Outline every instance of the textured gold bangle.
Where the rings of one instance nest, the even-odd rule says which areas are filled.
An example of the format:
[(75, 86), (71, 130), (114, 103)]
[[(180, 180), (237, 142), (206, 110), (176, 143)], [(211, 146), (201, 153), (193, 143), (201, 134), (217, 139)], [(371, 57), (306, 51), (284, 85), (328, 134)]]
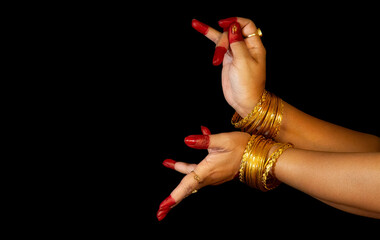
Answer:
[(265, 170), (263, 174), (262, 173), (261, 181), (265, 191), (271, 190), (277, 187), (280, 183), (280, 181), (278, 181), (274, 175), (275, 174), (271, 175), (269, 174), (271, 170), (274, 166), (276, 162), (283, 152), (289, 148), (293, 148), (293, 145), (289, 143), (284, 143), (286, 144), (281, 144), (279, 148), (269, 157), (265, 165)]

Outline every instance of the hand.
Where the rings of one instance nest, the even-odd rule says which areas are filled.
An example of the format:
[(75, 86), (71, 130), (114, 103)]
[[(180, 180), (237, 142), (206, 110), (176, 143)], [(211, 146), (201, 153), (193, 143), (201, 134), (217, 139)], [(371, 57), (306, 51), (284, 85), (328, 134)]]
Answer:
[(168, 167), (182, 173), (187, 174), (180, 183), (160, 205), (157, 215), (158, 220), (161, 221), (173, 207), (194, 191), (209, 185), (218, 185), (231, 180), (238, 174), (241, 160), (244, 150), (250, 138), (249, 134), (242, 132), (223, 133), (211, 135), (210, 131), (206, 128), (202, 126), (202, 131), (204, 135), (192, 135), (185, 138), (185, 143), (190, 147), (197, 149), (209, 149), (209, 154), (198, 164), (190, 164), (182, 162), (177, 162), (170, 159), (165, 160), (163, 164)]
[(259, 100), (265, 88), (266, 72), (266, 51), (259, 36), (255, 36), (243, 39), (243, 36), (247, 36), (251, 34), (256, 33), (257, 29), (254, 23), (248, 19), (237, 17), (224, 19), (219, 21), (219, 25), (226, 31), (222, 33), (197, 20), (193, 19), (192, 24), (193, 28), (200, 32), (216, 44), (215, 52), (213, 60), (213, 65), (220, 65), (223, 60), (222, 81), (223, 92), (227, 102), (243, 117), (250, 113)]

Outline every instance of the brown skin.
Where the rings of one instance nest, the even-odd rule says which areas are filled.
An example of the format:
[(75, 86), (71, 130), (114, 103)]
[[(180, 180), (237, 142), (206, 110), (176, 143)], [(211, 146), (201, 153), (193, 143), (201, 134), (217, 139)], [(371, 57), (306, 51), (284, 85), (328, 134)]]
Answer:
[[(229, 49), (224, 57), (222, 73), (222, 82), (223, 92), (226, 100), (236, 111), (240, 116), (244, 117), (250, 113), (259, 100), (265, 88), (266, 74), (266, 51), (259, 36), (246, 38), (242, 41), (238, 41), (228, 44), (226, 33), (222, 33), (210, 27), (209, 30), (205, 36), (216, 43), (217, 47), (221, 45)], [(284, 104), (283, 119), (280, 133), (275, 140), (282, 142), (291, 142), (298, 148), (322, 151), (347, 152), (363, 152), (380, 151), (380, 139), (376, 136), (355, 131), (335, 125), (311, 116), (301, 111), (287, 103)], [(256, 32), (257, 28), (251, 20), (237, 17), (219, 21), (219, 24), (224, 28), (236, 20), (241, 26), (241, 32), (243, 36), (247, 36), (252, 33)]]
[[(279, 158), (272, 172), (280, 181), (308, 194), (331, 206), (351, 213), (380, 219), (380, 154), (380, 139), (376, 136), (355, 131), (341, 127), (313, 117), (297, 109), (289, 104), (285, 103), (280, 131), (275, 140), (281, 142), (292, 142), (296, 148), (286, 150)], [(227, 102), (243, 117), (250, 113), (260, 98), (265, 88), (266, 70), (265, 64), (266, 58), (266, 52), (260, 38), (256, 36), (229, 43), (227, 32), (222, 33), (208, 26), (205, 36), (214, 42), (217, 46), (224, 47), (228, 50), (223, 59), (222, 80), (223, 92)], [(248, 133), (235, 132), (209, 135), (208, 147), (209, 155), (197, 165), (177, 162), (173, 165), (174, 170), (187, 174), (175, 190), (170, 195), (171, 202), (170, 209), (195, 190), (210, 185), (220, 184), (233, 179), (238, 171), (243, 153), (250, 136)], [(218, 23), (225, 29), (233, 22), (239, 23), (241, 27), (241, 33), (244, 37), (256, 32), (256, 26), (251, 20), (237, 17), (223, 20)], [(276, 149), (271, 149), (270, 154)]]
[[(369, 217), (380, 218), (380, 175), (380, 153), (345, 153), (323, 152), (298, 149), (287, 149), (279, 158), (272, 172), (282, 182), (308, 194), (317, 199), (329, 205), (347, 212)], [(175, 162), (174, 169), (186, 175), (170, 195), (176, 203), (170, 206), (173, 207), (194, 191), (209, 185), (218, 185), (233, 179), (239, 171), (242, 155), (251, 135), (241, 132), (231, 132), (209, 135), (209, 146), (203, 146), (209, 150), (208, 156), (198, 164), (190, 164), (182, 162)], [(275, 146), (269, 151), (268, 156), (272, 154), (277, 147)], [(194, 175), (199, 177), (200, 181), (195, 180)], [(163, 210), (160, 206), (159, 212)]]

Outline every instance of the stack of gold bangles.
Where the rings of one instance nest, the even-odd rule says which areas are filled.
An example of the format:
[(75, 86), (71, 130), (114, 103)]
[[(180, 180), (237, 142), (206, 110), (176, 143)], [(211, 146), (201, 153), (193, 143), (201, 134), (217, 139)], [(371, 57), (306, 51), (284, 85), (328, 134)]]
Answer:
[[(265, 89), (260, 100), (249, 115), (243, 118), (236, 113), (233, 115), (231, 122), (236, 128), (241, 128), (242, 131), (252, 134), (250, 139), (243, 154), (239, 171), (239, 177), (240, 181), (250, 186), (258, 189), (262, 191), (267, 191), (273, 189), (281, 183), (276, 178), (272, 170), (277, 160), (285, 150), (293, 146), (292, 144), (286, 143), (278, 143), (273, 140), (277, 135), (279, 131), (282, 119), (283, 109), (283, 104), (282, 99), (267, 91)], [(275, 151), (269, 156), (269, 152), (273, 146), (277, 147)]]
[[(248, 143), (243, 155), (239, 171), (239, 177), (240, 181), (245, 183), (250, 186), (258, 189), (262, 191), (267, 191), (273, 189), (281, 183), (270, 173), (272, 168), (279, 157), (284, 151), (290, 147), (294, 147), (290, 144), (286, 143), (278, 143), (261, 135), (252, 135)], [(268, 157), (269, 151), (274, 146), (278, 146), (275, 152)]]
[(239, 114), (236, 112), (232, 118), (231, 123), (237, 128), (241, 128), (241, 130), (251, 134), (263, 135), (269, 138), (275, 138), (279, 132), (281, 121), (282, 121), (283, 105), (282, 99), (269, 92), (265, 90), (264, 91), (260, 100), (251, 113), (246, 116), (245, 118), (241, 118)]

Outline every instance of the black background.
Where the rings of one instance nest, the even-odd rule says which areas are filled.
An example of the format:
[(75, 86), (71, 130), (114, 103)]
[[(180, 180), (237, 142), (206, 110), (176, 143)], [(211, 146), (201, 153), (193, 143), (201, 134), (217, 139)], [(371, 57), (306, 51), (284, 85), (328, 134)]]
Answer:
[[(179, 183), (183, 175), (163, 166), (161, 162), (167, 158), (196, 164), (207, 155), (206, 151), (190, 149), (183, 142), (184, 137), (193, 134), (200, 134), (200, 125), (206, 126), (214, 133), (235, 131), (230, 121), (234, 111), (225, 101), (221, 86), (221, 66), (216, 67), (211, 64), (215, 45), (191, 27), (191, 20), (195, 18), (220, 31), (217, 21), (234, 15), (251, 19), (263, 30), (262, 40), (267, 51), (267, 79), (266, 88), (297, 108), (315, 117), (358, 131), (379, 135), (378, 118), (378, 71), (379, 37), (377, 33), (378, 17), (373, 6), (350, 4), (332, 6), (331, 4), (263, 4), (253, 0), (250, 4), (244, 3), (215, 4), (208, 8), (202, 2), (182, 3), (150, 3), (143, 7), (131, 7), (109, 6), (92, 15), (97, 17), (87, 25), (96, 40), (89, 51), (95, 64), (90, 67), (95, 80), (90, 80), (91, 109), (90, 136), (96, 144), (89, 149), (94, 158), (88, 160), (88, 167), (93, 170), (91, 184), (84, 184), (83, 188), (88, 200), (82, 203), (94, 222), (105, 224), (111, 227), (111, 231), (121, 232), (134, 226), (143, 226), (147, 229), (173, 229), (173, 226), (187, 228), (190, 235), (196, 234), (200, 228), (221, 233), (225, 231), (237, 232), (241, 229), (275, 229), (286, 226), (289, 232), (297, 230), (297, 226), (306, 226), (314, 233), (329, 229), (348, 232), (358, 230), (349, 226), (373, 228), (379, 221), (346, 213), (326, 205), (301, 192), (283, 184), (274, 191), (263, 193), (235, 181), (218, 186), (207, 187), (188, 197), (172, 210), (162, 222), (157, 222), (156, 215), (159, 205)], [(140, 234), (151, 234), (148, 230)], [(94, 48), (100, 42), (101, 48)], [(337, 229), (336, 223), (343, 227)]]

